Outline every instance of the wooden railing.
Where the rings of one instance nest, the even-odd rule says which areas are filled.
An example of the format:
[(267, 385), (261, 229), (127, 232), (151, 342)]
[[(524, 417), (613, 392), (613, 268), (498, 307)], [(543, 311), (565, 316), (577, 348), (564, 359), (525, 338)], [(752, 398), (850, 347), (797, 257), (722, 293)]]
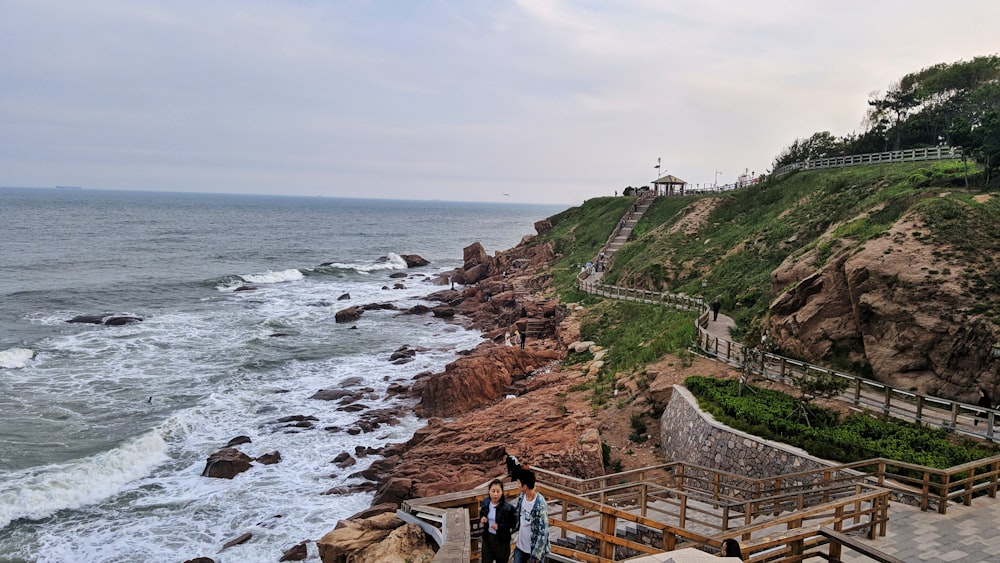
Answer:
[[(997, 425), (1000, 421), (1000, 411), (971, 404), (918, 393), (869, 379), (845, 373), (767, 352), (758, 352), (754, 366), (750, 366), (752, 372), (758, 376), (785, 383), (793, 383), (796, 378), (806, 377), (812, 374), (825, 374), (848, 380), (848, 389), (838, 398), (854, 405), (857, 409), (872, 411), (888, 416), (943, 429), (947, 431), (990, 441), (1000, 441)], [(747, 357), (744, 344), (713, 336), (708, 330), (708, 311), (703, 311), (697, 320), (697, 347), (708, 355), (737, 367), (742, 367), (743, 358)]]
[[(870, 484), (848, 472), (831, 470), (809, 485), (776, 487), (767, 480), (751, 480), (738, 475), (675, 462), (591, 479), (579, 479), (536, 468), (539, 479), (537, 490), (547, 498), (549, 509), (551, 533), (557, 536), (552, 548), (557, 560), (605, 563), (637, 555), (694, 547), (716, 552), (724, 539), (740, 538), (749, 561), (775, 560), (775, 554), (799, 554), (825, 546), (829, 555), (839, 556), (842, 548), (865, 551), (893, 559), (864, 544), (852, 546), (837, 535), (863, 531), (870, 540), (885, 534), (890, 491)], [(477, 489), (406, 501), (398, 513), (404, 520), (420, 523), (421, 518), (442, 547), (434, 561), (466, 561), (479, 555), (475, 541), (467, 552), (462, 550), (462, 542), (468, 545), (468, 506), (477, 506), (486, 493), (484, 486)], [(621, 535), (620, 525), (630, 525), (642, 530), (645, 541)], [(507, 488), (508, 496), (517, 491)]]
[(772, 176), (778, 176), (800, 170), (842, 167), (871, 164), (954, 159), (962, 158), (962, 151), (961, 147), (938, 146), (934, 147), (843, 156), (811, 160), (781, 166), (772, 172)]
[[(971, 404), (918, 393), (872, 380), (771, 353), (762, 351), (754, 356), (760, 360), (750, 369), (755, 375), (784, 383), (792, 383), (795, 378), (819, 373), (830, 374), (850, 381), (849, 390), (839, 397), (860, 409), (873, 410), (882, 414), (989, 441), (1000, 441), (1000, 433), (996, 430), (1000, 421), (1000, 411)], [(742, 367), (746, 346), (740, 343), (714, 336), (707, 330), (710, 312), (704, 299), (685, 295), (602, 284), (581, 276), (577, 279), (577, 288), (584, 292), (612, 299), (658, 305), (701, 312), (695, 321), (697, 332), (697, 347), (706, 354), (736, 367)]]

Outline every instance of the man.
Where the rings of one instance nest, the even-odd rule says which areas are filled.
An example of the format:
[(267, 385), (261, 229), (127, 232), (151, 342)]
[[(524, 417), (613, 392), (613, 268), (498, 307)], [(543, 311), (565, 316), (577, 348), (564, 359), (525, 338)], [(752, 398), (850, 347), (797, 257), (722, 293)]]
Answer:
[(516, 540), (513, 563), (542, 563), (550, 551), (547, 504), (543, 496), (535, 492), (536, 478), (534, 472), (523, 468), (517, 475), (521, 491), (516, 506), (517, 519), (514, 525)]

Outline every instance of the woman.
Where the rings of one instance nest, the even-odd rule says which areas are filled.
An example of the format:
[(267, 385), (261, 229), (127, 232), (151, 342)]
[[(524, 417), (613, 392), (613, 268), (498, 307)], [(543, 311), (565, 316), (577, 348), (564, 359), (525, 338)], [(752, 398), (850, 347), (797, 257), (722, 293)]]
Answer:
[(489, 496), (483, 499), (480, 506), (480, 522), (486, 527), (482, 537), (482, 555), (481, 562), (486, 563), (507, 563), (510, 556), (511, 533), (516, 517), (514, 506), (507, 501), (504, 495), (503, 486), (501, 480), (495, 479), (489, 485)]
[(737, 540), (731, 538), (723, 541), (721, 556), (724, 557), (732, 557), (742, 559), (742, 555), (740, 545)]

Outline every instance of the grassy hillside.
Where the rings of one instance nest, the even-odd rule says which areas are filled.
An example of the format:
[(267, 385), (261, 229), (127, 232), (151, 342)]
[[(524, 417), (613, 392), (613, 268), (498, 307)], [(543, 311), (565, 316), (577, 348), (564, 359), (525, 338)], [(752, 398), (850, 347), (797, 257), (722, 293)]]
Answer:
[[(724, 309), (737, 320), (740, 331), (751, 332), (772, 301), (771, 272), (787, 259), (800, 257), (811, 251), (812, 267), (819, 268), (836, 253), (850, 252), (873, 237), (881, 236), (902, 216), (912, 210), (926, 218), (927, 232), (922, 234), (928, 242), (957, 244), (967, 261), (990, 261), (1000, 238), (997, 198), (983, 204), (974, 201), (975, 192), (948, 199), (939, 198), (942, 192), (962, 191), (965, 169), (960, 161), (945, 162), (894, 164), (799, 172), (722, 196), (659, 197), (637, 227), (631, 241), (619, 251), (605, 280), (610, 283), (705, 296), (708, 300), (721, 295)], [(992, 303), (996, 280), (970, 279), (978, 289), (978, 299)], [(970, 272), (970, 278), (983, 275)]]

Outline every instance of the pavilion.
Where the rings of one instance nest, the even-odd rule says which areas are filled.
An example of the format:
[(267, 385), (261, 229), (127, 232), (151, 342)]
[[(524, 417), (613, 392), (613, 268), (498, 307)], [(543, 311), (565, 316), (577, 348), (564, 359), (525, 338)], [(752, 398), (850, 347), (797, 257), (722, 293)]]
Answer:
[[(688, 183), (672, 175), (666, 175), (653, 182), (654, 189), (657, 196), (662, 195), (684, 195), (684, 191), (687, 184)], [(660, 190), (661, 185), (663, 188), (662, 194)]]

